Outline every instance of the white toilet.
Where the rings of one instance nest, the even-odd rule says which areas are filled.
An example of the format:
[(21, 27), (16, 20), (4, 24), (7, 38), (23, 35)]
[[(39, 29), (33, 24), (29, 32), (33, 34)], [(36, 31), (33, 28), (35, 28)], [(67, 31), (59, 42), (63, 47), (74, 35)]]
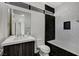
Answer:
[(46, 44), (45, 46), (45, 42), (43, 40), (39, 39), (37, 41), (37, 48), (39, 51), (40, 56), (49, 56), (50, 50), (50, 49)]

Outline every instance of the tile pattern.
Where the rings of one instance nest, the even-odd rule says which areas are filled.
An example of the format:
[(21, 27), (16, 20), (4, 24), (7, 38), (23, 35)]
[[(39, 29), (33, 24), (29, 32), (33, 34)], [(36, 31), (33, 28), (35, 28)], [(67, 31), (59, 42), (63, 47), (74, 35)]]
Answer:
[(44, 43), (49, 46), (51, 50), (49, 54), (51, 56), (77, 56), (77, 55), (65, 50), (61, 48), (54, 45), (50, 44), (47, 42)]

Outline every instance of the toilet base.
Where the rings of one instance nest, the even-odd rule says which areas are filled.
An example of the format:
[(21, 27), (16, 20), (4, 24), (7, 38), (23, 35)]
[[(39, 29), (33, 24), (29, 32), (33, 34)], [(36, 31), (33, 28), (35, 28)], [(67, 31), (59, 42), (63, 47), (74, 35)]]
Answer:
[(49, 56), (49, 54), (41, 54), (39, 53), (40, 56)]
[(40, 56), (49, 56), (49, 54), (47, 53), (45, 53), (40, 50), (39, 53)]

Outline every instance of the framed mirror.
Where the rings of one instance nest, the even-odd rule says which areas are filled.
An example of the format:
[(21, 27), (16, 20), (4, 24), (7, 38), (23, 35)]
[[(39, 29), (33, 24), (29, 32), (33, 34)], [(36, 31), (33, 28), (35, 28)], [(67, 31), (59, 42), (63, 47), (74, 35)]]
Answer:
[(63, 27), (64, 25), (64, 30), (70, 30), (71, 28), (71, 22), (69, 21), (64, 22), (64, 23)]
[(11, 13), (10, 11), (11, 15), (11, 19), (10, 17), (11, 23), (11, 29), (12, 35), (26, 35), (27, 33), (31, 34), (31, 13), (27, 12), (19, 11), (20, 10), (11, 9)]

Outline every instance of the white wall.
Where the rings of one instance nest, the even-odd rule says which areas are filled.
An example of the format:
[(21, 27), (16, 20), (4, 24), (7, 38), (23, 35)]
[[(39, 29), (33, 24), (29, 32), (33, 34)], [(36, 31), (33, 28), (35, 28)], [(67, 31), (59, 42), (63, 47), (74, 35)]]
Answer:
[(8, 24), (9, 26), (8, 22), (9, 18), (8, 17), (8, 11), (7, 7), (0, 4), (0, 44), (1, 46), (1, 42), (6, 39), (4, 38), (7, 38), (9, 33), (9, 31), (8, 33), (9, 29)]
[(45, 19), (44, 14), (36, 12), (32, 12), (31, 15), (31, 31), (32, 35), (33, 35), (37, 38), (42, 40), (40, 43), (44, 42), (45, 38)]
[[(20, 10), (20, 11), (29, 12), (30, 13), (31, 12), (31, 33), (32, 33), (32, 35), (36, 36), (37, 38), (41, 39), (44, 42), (44, 39), (45, 39), (45, 32), (44, 32), (45, 31), (45, 17), (44, 17), (44, 14), (38, 12), (35, 12), (35, 11), (29, 11), (22, 8), (16, 7), (15, 6), (8, 5), (8, 7), (12, 8), (12, 9)], [(1, 19), (2, 22), (3, 21), (6, 20), (5, 22), (6, 22), (6, 24), (5, 27), (4, 26), (2, 28), (0, 27), (2, 29), (1, 34), (3, 36), (4, 39), (4, 36), (3, 35), (8, 35), (6, 33), (7, 32), (7, 22), (6, 21), (8, 20), (6, 20), (7, 19), (6, 17), (7, 17), (8, 15), (5, 16), (5, 19)], [(44, 9), (44, 4), (41, 3), (30, 3), (32, 5), (41, 9)], [(2, 14), (4, 14), (7, 13), (7, 10), (6, 9), (4, 9), (5, 10), (5, 13)], [(0, 26), (5, 23), (4, 22), (3, 23), (1, 22), (2, 23)], [(6, 28), (5, 30), (2, 29), (2, 28)], [(6, 31), (5, 33), (4, 31)], [(5, 7), (5, 6), (4, 7)], [(6, 8), (7, 8), (7, 7)], [(2, 16), (2, 15), (1, 15)]]
[[(31, 34), (35, 36), (37, 39), (37, 40), (41, 40), (37, 42), (39, 43), (37, 44), (43, 44), (41, 43), (45, 44), (42, 42), (45, 42), (45, 15), (42, 13), (35, 11), (31, 11)], [(44, 10), (45, 8), (45, 4), (41, 2), (30, 2), (29, 4), (36, 7)]]
[[(78, 44), (79, 46), (79, 23), (75, 21), (78, 20), (79, 20), (79, 3), (78, 2), (74, 2), (70, 3), (71, 2), (67, 3), (66, 3), (59, 7), (60, 8), (55, 9), (56, 11), (55, 10), (56, 22), (56, 40), (64, 43), (61, 44), (65, 46), (63, 47), (67, 47), (67, 46), (74, 50), (74, 52), (78, 52), (79, 54), (78, 50), (79, 50)], [(63, 22), (65, 22), (66, 21), (71, 21), (71, 30), (64, 30), (63, 27)]]

